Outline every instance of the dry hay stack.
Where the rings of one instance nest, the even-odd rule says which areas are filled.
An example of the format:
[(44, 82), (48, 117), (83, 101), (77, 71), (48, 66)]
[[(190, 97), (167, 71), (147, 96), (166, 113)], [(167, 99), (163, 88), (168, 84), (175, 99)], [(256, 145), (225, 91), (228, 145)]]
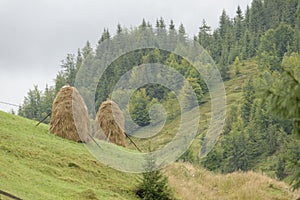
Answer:
[(97, 113), (95, 123), (95, 134), (94, 136), (99, 139), (107, 139), (111, 142), (121, 146), (125, 147), (125, 137), (124, 127), (125, 125), (124, 118), (123, 114), (118, 105), (114, 102), (110, 100), (106, 100), (108, 101), (103, 102), (100, 107)]
[[(76, 88), (68, 86), (64, 86), (58, 93), (53, 103), (52, 109), (52, 113), (49, 130), (52, 133), (61, 137), (78, 142), (88, 142), (90, 139), (89, 135), (91, 131), (89, 115), (85, 104), (83, 99)], [(76, 120), (76, 125), (74, 124)]]

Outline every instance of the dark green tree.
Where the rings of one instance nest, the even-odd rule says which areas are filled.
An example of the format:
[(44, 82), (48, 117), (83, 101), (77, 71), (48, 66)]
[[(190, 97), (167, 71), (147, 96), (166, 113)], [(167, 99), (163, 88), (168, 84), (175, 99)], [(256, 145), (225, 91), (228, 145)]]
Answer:
[(206, 21), (203, 18), (202, 24), (199, 29), (200, 29), (199, 33), (198, 34), (198, 41), (203, 47), (204, 48), (206, 49), (211, 43), (211, 37), (210, 33), (211, 31), (211, 27), (207, 25)]
[(131, 97), (129, 105), (129, 111), (133, 120), (140, 126), (145, 126), (149, 124), (150, 124), (150, 117), (148, 111), (149, 111), (148, 108), (150, 103), (150, 99), (147, 95), (146, 92), (147, 91), (143, 88), (133, 93), (135, 94)]
[[(293, 119), (293, 131), (295, 136), (300, 136), (300, 95), (300, 68), (297, 66), (300, 66), (300, 54), (295, 53), (290, 56), (284, 58), (282, 64), (283, 74), (273, 73), (273, 77), (267, 74), (265, 76), (265, 84), (263, 87), (265, 102), (267, 102), (269, 107), (270, 112), (274, 113), (276, 115), (281, 116), (287, 119)], [(299, 143), (298, 146), (295, 146), (290, 149), (287, 157), (290, 168), (292, 172), (292, 179), (291, 184), (294, 189), (298, 189), (300, 186), (300, 166), (299, 162), (300, 158)]]
[(287, 175), (285, 172), (285, 168), (286, 164), (284, 159), (280, 158), (279, 159), (277, 163), (276, 168), (275, 174), (276, 172), (276, 176), (279, 180), (283, 180)]
[(141, 199), (148, 200), (169, 200), (173, 199), (173, 196), (169, 187), (167, 177), (163, 175), (161, 171), (156, 169), (155, 159), (150, 156), (146, 158), (146, 162), (145, 171), (143, 174), (137, 189), (136, 193)]
[(41, 107), (42, 91), (39, 90), (37, 85), (34, 85), (34, 89), (29, 91), (24, 99), (24, 101), (22, 107), (19, 111), (19, 115), (27, 118), (37, 120), (41, 120), (42, 117), (41, 112)]
[(74, 54), (67, 54), (67, 55), (66, 59), (61, 61), (61, 66), (63, 70), (63, 72), (67, 82), (71, 85), (73, 86), (75, 81), (77, 71), (76, 70), (76, 63)]
[(248, 79), (244, 84), (243, 89), (243, 102), (241, 108), (241, 114), (242, 118), (246, 123), (249, 122), (250, 118), (251, 109), (253, 102), (255, 98), (255, 91), (254, 84), (252, 79)]

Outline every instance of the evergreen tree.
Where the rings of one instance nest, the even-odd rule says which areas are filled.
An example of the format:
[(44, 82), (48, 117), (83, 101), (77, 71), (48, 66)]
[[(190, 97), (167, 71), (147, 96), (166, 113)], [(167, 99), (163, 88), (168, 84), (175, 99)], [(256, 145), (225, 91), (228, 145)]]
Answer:
[(233, 64), (235, 72), (235, 74), (236, 76), (241, 74), (240, 70), (241, 64), (239, 57), (237, 56), (235, 59), (234, 63)]
[(169, 26), (169, 31), (175, 31), (175, 26), (173, 20), (171, 20)]
[[(193, 88), (189, 88), (191, 87), (190, 83), (192, 80), (188, 78), (188, 79), (184, 84), (181, 90), (179, 95), (179, 99), (180, 99), (183, 105), (183, 110), (188, 111), (192, 109), (193, 108), (198, 105), (197, 100), (198, 99), (194, 98), (193, 93), (196, 93), (197, 95), (196, 91), (193, 91)], [(202, 96), (202, 91), (199, 85), (198, 84), (198, 88), (196, 90), (201, 93)]]
[(238, 107), (234, 105), (230, 108), (230, 109), (226, 116), (225, 127), (224, 125), (223, 133), (224, 135), (228, 135), (233, 128), (233, 125), (238, 121), (238, 117), (237, 112), (238, 114)]
[(141, 89), (135, 92), (135, 94), (131, 97), (129, 105), (129, 111), (132, 118), (139, 126), (145, 126), (150, 124), (150, 119), (148, 111), (149, 106), (150, 102), (150, 98), (147, 96), (146, 91), (144, 88)]
[(55, 94), (57, 94), (61, 88), (65, 85), (66, 85), (67, 81), (65, 76), (63, 72), (61, 71), (59, 71), (55, 79)]
[(206, 49), (211, 43), (211, 34), (210, 36), (211, 27), (207, 25), (205, 20), (203, 19), (201, 27), (199, 28), (200, 30), (198, 34), (198, 41), (203, 47), (204, 48)]
[(145, 171), (142, 176), (142, 179), (139, 184), (136, 193), (141, 199), (148, 200), (169, 200), (173, 199), (173, 196), (170, 189), (169, 189), (167, 177), (163, 175), (161, 171), (157, 170), (156, 169), (155, 159), (153, 159), (150, 155), (147, 159), (146, 157), (146, 162)]
[(281, 158), (280, 157), (276, 166), (276, 172), (275, 170), (276, 176), (279, 180), (283, 180), (286, 176), (285, 169), (285, 160)]
[(249, 27), (250, 31), (253, 36), (252, 44), (254, 49), (257, 49), (259, 45), (259, 41), (261, 36), (265, 30), (265, 19), (264, 15), (263, 4), (262, 0), (253, 0), (251, 5), (250, 14)]
[[(53, 87), (51, 87), (49, 88), (47, 84), (44, 92), (41, 98), (41, 117), (43, 118), (47, 116), (52, 110), (52, 105), (55, 98), (55, 91)], [(50, 118), (48, 118), (43, 122), (46, 123), (50, 123)]]
[(34, 85), (34, 89), (29, 91), (24, 99), (23, 105), (21, 109), (20, 110), (19, 115), (20, 115), (27, 118), (37, 120), (41, 120), (42, 117), (41, 112), (41, 104), (42, 92), (39, 90), (37, 85)]
[(249, 122), (250, 118), (251, 109), (253, 102), (255, 98), (255, 91), (253, 81), (252, 79), (246, 81), (243, 87), (243, 103), (241, 109), (241, 114), (242, 118), (246, 123)]
[(244, 29), (243, 21), (244, 19), (241, 8), (240, 7), (239, 5), (236, 12), (236, 17), (234, 19), (234, 27), (235, 37), (235, 41), (240, 41), (243, 35)]
[(76, 63), (74, 54), (67, 54), (67, 55), (66, 59), (61, 61), (61, 66), (67, 82), (71, 85), (73, 86), (75, 81), (77, 71), (76, 70)]
[(263, 89), (265, 92), (265, 97), (267, 102), (270, 107), (270, 111), (277, 115), (282, 116), (289, 119), (294, 119), (294, 132), (296, 135), (300, 135), (300, 123), (298, 119), (300, 118), (300, 96), (299, 98), (300, 90), (299, 92), (300, 86), (300, 76), (299, 78), (300, 70), (299, 65), (300, 67), (300, 55), (295, 53), (290, 56), (284, 58), (282, 64), (282, 68), (283, 72), (278, 78), (278, 75), (274, 74), (276, 76), (274, 78), (270, 77), (266, 79), (265, 85)]
[(186, 39), (187, 35), (186, 37), (186, 32), (183, 24), (181, 23), (178, 30), (179, 36), (179, 40), (181, 43), (185, 43)]
[(239, 170), (246, 171), (249, 169), (249, 160), (250, 156), (249, 153), (248, 140), (247, 136), (243, 132), (239, 130), (240, 126), (239, 124), (234, 124), (235, 127), (227, 137), (222, 141), (222, 146), (224, 149), (223, 156), (225, 160), (225, 162), (223, 166), (223, 172), (227, 173)]
[(123, 30), (122, 29), (121, 25), (118, 23), (117, 28), (117, 35), (121, 34)]
[(226, 81), (230, 79), (230, 72), (228, 64), (227, 60), (226, 62), (227, 59), (222, 57), (219, 66), (220, 64), (220, 71), (223, 81)]
[(104, 28), (104, 30), (101, 36), (99, 42), (98, 40), (98, 44), (99, 44), (105, 40), (108, 39), (112, 38), (111, 37), (108, 29)]
[(93, 52), (93, 50), (89, 41), (87, 41), (86, 44), (82, 50), (83, 59), (86, 60), (89, 55)]

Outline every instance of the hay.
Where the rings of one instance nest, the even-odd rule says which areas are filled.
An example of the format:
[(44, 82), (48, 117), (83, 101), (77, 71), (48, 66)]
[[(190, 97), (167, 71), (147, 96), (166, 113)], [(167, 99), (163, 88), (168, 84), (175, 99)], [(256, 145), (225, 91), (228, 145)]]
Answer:
[(89, 142), (90, 140), (89, 134), (91, 133), (90, 121), (87, 109), (83, 99), (76, 88), (68, 86), (64, 86), (58, 93), (53, 103), (52, 109), (52, 113), (49, 130), (52, 133), (63, 138), (64, 138), (78, 142)]
[(106, 100), (108, 101), (103, 102), (100, 107), (97, 113), (95, 123), (95, 134), (94, 136), (99, 139), (105, 139), (110, 141), (111, 142), (121, 146), (125, 147), (125, 137), (124, 128), (125, 124), (123, 114), (118, 105), (114, 102), (110, 100)]

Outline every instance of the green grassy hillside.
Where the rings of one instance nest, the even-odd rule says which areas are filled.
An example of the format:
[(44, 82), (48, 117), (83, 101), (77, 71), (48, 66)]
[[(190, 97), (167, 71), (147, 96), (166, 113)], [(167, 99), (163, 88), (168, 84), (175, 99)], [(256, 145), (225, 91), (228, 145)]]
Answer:
[[(0, 114), (0, 189), (23, 199), (137, 199), (134, 193), (137, 182), (137, 175), (124, 173), (115, 170), (105, 166), (95, 160), (88, 152), (82, 144), (63, 139), (48, 133), (48, 126), (43, 124), (38, 127), (35, 126), (36, 122), (2, 112)], [(178, 199), (214, 199), (220, 197), (224, 199), (295, 199), (300, 196), (299, 192), (292, 192), (288, 190), (288, 185), (258, 174), (253, 172), (245, 173), (235, 173), (227, 175), (219, 175), (191, 165), (183, 163), (174, 163), (164, 170)], [(5, 197), (0, 195), (0, 199), (5, 199)]]
[[(134, 199), (138, 198), (134, 195), (137, 184), (137, 175), (119, 172), (100, 163), (87, 151), (83, 144), (74, 142), (49, 134), (47, 125), (42, 124), (36, 128), (36, 122), (0, 111), (0, 189), (23, 199)], [(169, 179), (170, 185), (178, 199), (296, 199), (300, 196), (300, 192), (291, 192), (287, 184), (267, 177), (261, 174), (253, 172), (244, 173), (240, 172), (224, 175), (216, 174), (190, 164), (182, 163), (174, 163), (163, 170)], [(241, 87), (246, 78), (256, 74), (256, 63), (247, 62), (241, 71), (241, 75), (234, 77), (225, 83), (228, 105), (240, 103), (242, 95)], [(171, 123), (168, 123), (155, 138), (155, 144), (151, 144), (155, 148), (163, 146), (173, 138), (174, 132), (178, 127), (178, 118)], [(201, 105), (201, 117), (200, 132), (206, 131), (210, 113), (210, 103), (208, 101)], [(199, 136), (191, 146), (195, 157), (200, 147)], [(149, 141), (135, 140), (145, 152)], [(134, 149), (133, 144), (128, 147)], [(0, 199), (6, 198), (0, 195)]]
[(48, 133), (48, 126), (42, 124), (36, 128), (36, 122), (12, 115), (0, 112), (0, 189), (24, 199), (135, 199), (134, 190), (136, 183), (136, 176), (131, 174), (122, 173), (105, 166), (96, 161), (96, 159), (89, 154), (83, 144), (77, 143), (60, 138)]

